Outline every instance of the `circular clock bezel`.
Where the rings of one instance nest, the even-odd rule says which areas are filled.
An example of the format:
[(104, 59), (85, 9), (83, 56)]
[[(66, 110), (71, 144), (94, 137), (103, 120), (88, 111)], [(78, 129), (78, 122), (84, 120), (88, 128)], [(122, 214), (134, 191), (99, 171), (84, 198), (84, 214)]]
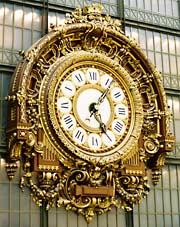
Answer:
[[(128, 154), (136, 143), (138, 139), (140, 134), (143, 121), (143, 115), (142, 106), (140, 101), (141, 97), (136, 88), (134, 91), (135, 84), (131, 77), (123, 67), (119, 65), (113, 60), (108, 58), (101, 54), (97, 53), (89, 53), (84, 51), (80, 51), (74, 55), (73, 53), (66, 56), (62, 59), (58, 59), (54, 65), (49, 69), (48, 74), (44, 79), (43, 84), (40, 91), (40, 111), (42, 118), (42, 124), (45, 132), (52, 142), (52, 144), (56, 149), (59, 154), (66, 153), (65, 146), (69, 151), (79, 157), (89, 161), (96, 161), (101, 163), (114, 161), (128, 155)], [(55, 97), (57, 94), (53, 91), (57, 91), (65, 78), (65, 74), (66, 75), (74, 70), (78, 69), (79, 65), (94, 65), (94, 67), (99, 67), (103, 70), (112, 74), (122, 85), (125, 91), (128, 96), (131, 113), (131, 119), (128, 125), (129, 128), (127, 132), (123, 137), (122, 141), (119, 141), (116, 145), (103, 150), (100, 152), (93, 152), (89, 149), (85, 149), (78, 145), (73, 143), (72, 139), (67, 135), (59, 125), (56, 116), (56, 111), (57, 107), (52, 101), (56, 99)]]

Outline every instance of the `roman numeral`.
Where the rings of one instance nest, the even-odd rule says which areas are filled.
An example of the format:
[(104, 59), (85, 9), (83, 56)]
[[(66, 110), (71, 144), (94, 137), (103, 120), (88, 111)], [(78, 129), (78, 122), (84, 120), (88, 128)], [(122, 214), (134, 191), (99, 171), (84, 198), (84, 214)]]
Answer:
[(72, 91), (72, 89), (66, 86), (65, 87), (66, 89), (70, 91)]
[(121, 122), (117, 121), (114, 126), (114, 130), (118, 132), (120, 134), (123, 128), (123, 124)]
[(62, 103), (60, 104), (61, 108), (68, 109), (69, 107), (69, 103), (67, 102)]
[(105, 84), (105, 86), (109, 83), (110, 79), (108, 78)]
[(92, 72), (90, 71), (89, 73), (91, 81), (92, 80), (97, 80), (97, 73), (96, 72)]
[(125, 108), (121, 107), (119, 107), (118, 110), (118, 114), (121, 115), (125, 115), (126, 113)]
[(78, 81), (78, 82), (82, 82), (83, 81), (82, 77), (80, 73), (76, 74), (75, 76)]
[(114, 94), (114, 97), (117, 98), (121, 97), (121, 92), (118, 92)]
[(75, 135), (75, 139), (76, 138), (80, 141), (81, 141), (82, 144), (84, 137), (84, 136), (83, 132), (78, 130)]
[(99, 142), (98, 144), (98, 139), (94, 137), (92, 137), (92, 145), (94, 146), (98, 146)]
[(74, 123), (73, 122), (73, 118), (72, 120), (71, 116), (67, 115), (69, 116), (64, 117), (64, 121), (66, 125), (68, 128), (69, 130), (72, 126), (73, 128)]

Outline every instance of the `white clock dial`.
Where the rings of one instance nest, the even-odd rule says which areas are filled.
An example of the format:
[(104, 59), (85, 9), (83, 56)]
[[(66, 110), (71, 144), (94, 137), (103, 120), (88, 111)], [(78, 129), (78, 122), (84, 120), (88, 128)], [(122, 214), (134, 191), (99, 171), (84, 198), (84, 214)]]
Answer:
[(121, 88), (117, 87), (114, 87), (111, 92), (111, 96), (113, 101), (117, 103), (122, 102), (122, 101), (124, 98), (124, 94)]
[(61, 86), (61, 89), (64, 95), (65, 96), (70, 97), (74, 96), (74, 95), (76, 91), (76, 89), (73, 83), (72, 82), (67, 80), (68, 81), (64, 81)]
[(123, 119), (127, 118), (128, 116), (128, 109), (126, 105), (122, 104), (117, 104), (115, 107), (115, 113), (118, 118)]
[(87, 79), (91, 84), (97, 84), (99, 80), (99, 73), (97, 69), (93, 68), (89, 68), (86, 73)]
[(72, 80), (76, 86), (81, 86), (85, 84), (86, 80), (86, 78), (84, 74), (81, 70), (77, 70), (73, 72), (72, 75)]
[(102, 144), (101, 138), (98, 134), (94, 133), (91, 133), (88, 138), (88, 143), (90, 148), (93, 149), (99, 149), (101, 146), (101, 142)]
[(76, 121), (73, 115), (71, 114), (65, 114), (64, 116), (63, 114), (62, 120), (62, 124), (65, 130), (69, 130), (67, 131), (73, 130), (76, 126)]
[(58, 97), (57, 104), (57, 108), (60, 112), (65, 113), (69, 113), (70, 112), (72, 108), (72, 104), (70, 100), (66, 97), (60, 97), (59, 99)]
[(115, 119), (112, 124), (112, 128), (115, 134), (119, 135), (123, 135), (124, 132), (126, 127), (123, 121), (119, 119)]
[[(96, 89), (90, 88), (84, 90), (78, 95), (75, 108), (78, 116), (79, 121), (80, 119), (80, 124), (83, 123), (89, 127), (90, 128), (99, 129), (99, 123), (95, 118), (93, 114), (91, 114), (90, 109), (90, 105), (94, 103), (97, 103), (98, 98), (101, 96), (102, 92), (95, 88)], [(107, 98), (105, 98), (103, 102), (99, 106), (98, 112), (101, 116), (101, 119), (104, 124), (107, 124), (111, 116), (111, 107), (109, 102)]]
[(84, 144), (87, 138), (87, 134), (85, 130), (83, 128), (79, 127), (78, 127), (74, 130), (73, 134), (73, 138), (76, 143), (80, 144)]

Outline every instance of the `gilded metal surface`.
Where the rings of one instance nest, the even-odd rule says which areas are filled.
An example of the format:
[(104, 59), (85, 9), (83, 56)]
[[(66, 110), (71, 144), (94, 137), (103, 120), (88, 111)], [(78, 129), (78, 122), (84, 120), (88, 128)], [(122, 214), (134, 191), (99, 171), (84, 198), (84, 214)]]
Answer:
[[(152, 179), (155, 185), (158, 182), (165, 159), (167, 153), (173, 151), (174, 139), (170, 132), (170, 113), (167, 105), (165, 93), (162, 83), (160, 74), (144, 54), (135, 40), (125, 36), (121, 28), (121, 22), (101, 15), (102, 6), (92, 5), (75, 11), (68, 15), (64, 24), (56, 27), (52, 25), (52, 30), (27, 51), (22, 54), (23, 60), (16, 68), (7, 99), (8, 103), (8, 116), (7, 139), (8, 144), (7, 171), (9, 178), (13, 178), (18, 161), (23, 157), (23, 167), (24, 173), (21, 179), (20, 187), (28, 186), (32, 192), (33, 200), (40, 206), (44, 199), (47, 203), (47, 209), (55, 205), (59, 207), (63, 205), (67, 208), (85, 216), (86, 220), (90, 222), (95, 214), (101, 214), (111, 209), (112, 205), (128, 210), (132, 210), (134, 205), (140, 202), (149, 191), (147, 172), (148, 167), (152, 170)], [(109, 148), (105, 147), (96, 152), (92, 149), (74, 144), (70, 133), (63, 129), (61, 121), (62, 116), (58, 112), (56, 103), (58, 95), (61, 95), (61, 84), (67, 79), (69, 74), (84, 65), (85, 69), (89, 66), (99, 67), (110, 75), (123, 90), (125, 97), (124, 103), (128, 110), (128, 117), (124, 121), (126, 125), (125, 133), (118, 138), (118, 142)], [(114, 111), (114, 105), (109, 94), (107, 95), (112, 111)], [(110, 130), (112, 120), (106, 125)], [(104, 92), (98, 83), (99, 91)], [(111, 119), (115, 117), (112, 112)], [(86, 89), (86, 85), (80, 89)], [(73, 103), (73, 96), (70, 101)], [(75, 100), (73, 105), (77, 105)], [(81, 124), (84, 129), (88, 129)]]

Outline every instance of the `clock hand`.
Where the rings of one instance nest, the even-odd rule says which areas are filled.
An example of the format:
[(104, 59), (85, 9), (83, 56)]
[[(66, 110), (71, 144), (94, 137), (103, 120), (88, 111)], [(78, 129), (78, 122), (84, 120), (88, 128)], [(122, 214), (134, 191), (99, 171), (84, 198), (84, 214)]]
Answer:
[(111, 142), (112, 140), (109, 136), (106, 131), (106, 125), (102, 122), (101, 117), (101, 116), (98, 112), (97, 110), (95, 113), (94, 111), (94, 116), (97, 121), (99, 122), (100, 126), (100, 127), (102, 130), (102, 131), (107, 137)]
[(98, 101), (96, 105), (100, 106), (99, 105), (104, 101), (104, 99), (106, 96), (111, 86), (114, 81), (115, 80), (112, 80), (109, 85), (101, 95), (98, 100)]
[(99, 123), (100, 125), (101, 130), (102, 128), (102, 132), (106, 133), (106, 125), (102, 122), (101, 117), (101, 115), (97, 112), (99, 111), (97, 111), (93, 113), (95, 118)]

